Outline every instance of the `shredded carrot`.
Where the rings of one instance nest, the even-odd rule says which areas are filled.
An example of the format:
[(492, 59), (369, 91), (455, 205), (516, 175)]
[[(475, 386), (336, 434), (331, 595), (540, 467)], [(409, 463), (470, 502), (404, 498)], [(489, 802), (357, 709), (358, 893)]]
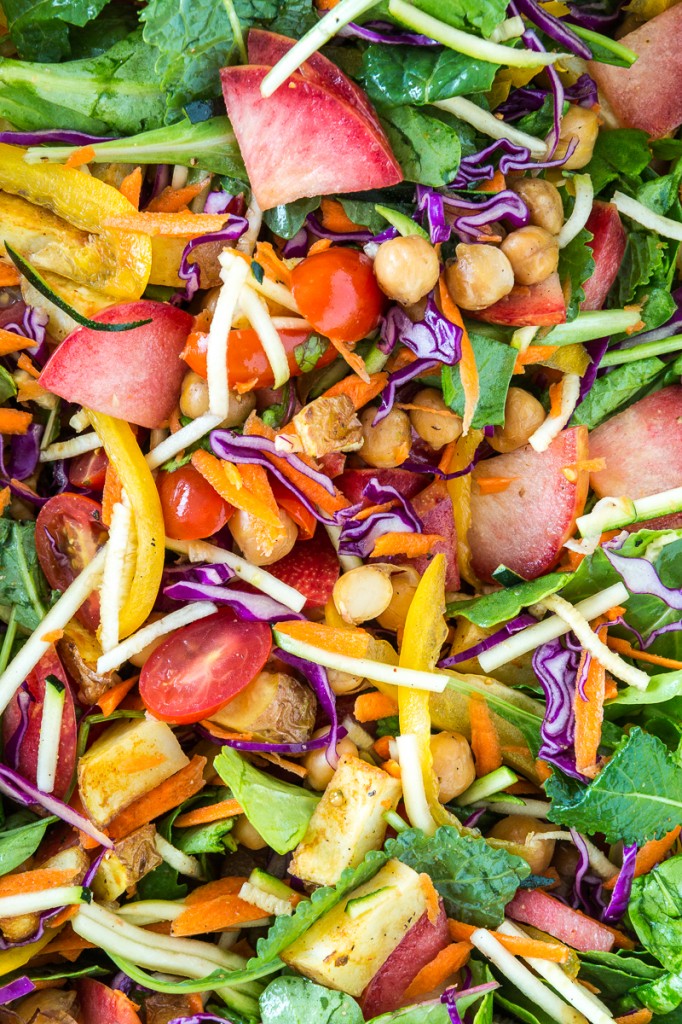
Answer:
[(486, 701), (477, 696), (469, 699), (469, 714), (471, 726), (471, 745), (475, 760), (477, 777), (481, 777), (499, 768), (502, 764), (502, 755), (499, 738)]
[[(526, 956), (558, 963), (565, 963), (569, 960), (570, 954), (569, 948), (556, 941), (547, 942), (540, 940), (517, 936), (510, 936), (493, 930), (491, 933), (507, 951), (516, 956)], [(456, 941), (468, 941), (475, 930), (475, 926), (449, 918), (448, 923), (451, 938)]]
[(484, 476), (476, 478), (476, 483), (480, 494), (484, 495), (500, 493), (506, 490), (512, 482), (519, 477), (508, 477)]
[(18, 402), (38, 401), (49, 394), (39, 383), (37, 380), (29, 378), (22, 381), (19, 385), (18, 392), (16, 397)]
[(254, 256), (257, 263), (263, 268), (266, 277), (279, 283), (283, 284), (289, 289), (291, 285), (291, 271), (284, 261), (277, 255), (271, 243), (262, 241), (257, 243)]
[(399, 763), (395, 760), (390, 758), (381, 765), (382, 770), (393, 777), (401, 780), (401, 771)]
[(306, 778), (308, 774), (308, 769), (303, 765), (298, 762), (292, 761), (277, 753), (269, 751), (260, 751), (258, 756), (281, 769), (293, 774), (301, 778)]
[[(50, 928), (58, 928), (65, 924), (74, 917), (75, 917), (79, 909), (77, 905), (63, 907), (63, 910), (50, 920)], [(95, 843), (96, 847), (99, 844)]]
[(96, 154), (92, 145), (87, 145), (76, 150), (70, 154), (65, 163), (65, 166), (71, 168), (78, 168), (90, 162), (95, 159)]
[(369, 518), (373, 515), (389, 511), (398, 505), (397, 499), (395, 499), (381, 504), (368, 506), (358, 511), (353, 517), (354, 520), (363, 521)]
[(533, 345), (518, 354), (516, 360), (513, 372), (515, 374), (523, 373), (525, 366), (532, 365), (548, 360), (555, 352), (558, 346), (552, 345)]
[(420, 888), (426, 899), (426, 911), (428, 919), (431, 924), (435, 924), (440, 915), (440, 904), (439, 895), (430, 876), (423, 871), (419, 876)]
[(106, 217), (103, 222), (103, 227), (125, 231), (137, 232), (151, 236), (163, 236), (194, 237), (221, 230), (228, 219), (228, 215), (218, 215), (186, 213), (155, 213), (140, 212)]
[(357, 658), (368, 658), (374, 639), (368, 632), (358, 627), (341, 628), (302, 620), (295, 620), (277, 623), (274, 627), (277, 631), (281, 632), (300, 642), (308, 643), (312, 645), (334, 653), (338, 653)]
[(142, 183), (142, 174), (141, 167), (137, 166), (134, 170), (124, 177), (120, 184), (119, 189), (121, 193), (137, 210), (139, 207)]
[(506, 184), (505, 177), (499, 169), (495, 171), (495, 172), (492, 178), (482, 182), (477, 187), (478, 191), (494, 193), (502, 191), (506, 188)]
[[(576, 766), (578, 771), (586, 775), (595, 775), (597, 770), (598, 748), (601, 740), (604, 705), (605, 683), (605, 669), (597, 659), (590, 657), (582, 695), (577, 685), (574, 698)], [(578, 680), (581, 678), (585, 659), (590, 656), (584, 651), (578, 669)], [(602, 641), (606, 638), (607, 626), (603, 625), (598, 627), (597, 634)]]
[(390, 741), (391, 737), (387, 736), (383, 736), (374, 741), (373, 748), (380, 760), (387, 761), (390, 757)]
[(109, 462), (106, 468), (104, 485), (102, 497), (102, 520), (105, 526), (110, 526), (114, 505), (121, 501), (122, 493), (122, 485), (113, 464)]
[(48, 632), (44, 634), (41, 638), (42, 642), (53, 644), (59, 641), (63, 637), (64, 633), (63, 629), (59, 628)]
[[(601, 926), (604, 927), (610, 932), (613, 937), (615, 948), (630, 950), (636, 948), (636, 943), (622, 932), (616, 928), (604, 925)], [(580, 915), (584, 917), (588, 915)], [(578, 913), (582, 912), (576, 911)]]
[(442, 535), (434, 534), (423, 534), (396, 532), (390, 532), (379, 536), (371, 553), (372, 557), (388, 557), (398, 555), (403, 555), (410, 558), (415, 558), (429, 554), (437, 543), (444, 541)]
[(244, 486), (241, 474), (234, 475), (234, 468), (230, 463), (222, 461), (204, 450), (198, 450), (192, 456), (191, 463), (222, 498), (233, 506), (253, 516), (268, 526), (278, 536), (282, 535), (283, 527), (278, 515), (270, 506)]
[[(86, 949), (96, 948), (94, 944), (85, 939), (73, 932), (70, 926), (65, 928), (48, 943), (41, 952), (41, 955), (46, 956), (57, 953), (70, 960), (75, 960), (80, 953)], [(53, 918), (49, 925), (52, 929), (54, 920)]]
[(609, 637), (607, 643), (610, 648), (618, 653), (634, 659), (669, 668), (676, 669), (682, 669), (682, 662), (664, 657), (634, 648), (628, 641), (619, 638)]
[(317, 525), (317, 521), (314, 516), (293, 493), (274, 477), (270, 479), (270, 484), (278, 506), (286, 512), (298, 527), (299, 531), (299, 539), (308, 540), (313, 538)]
[(227, 876), (205, 884), (195, 889), (186, 897), (185, 903), (188, 907), (211, 902), (216, 899), (237, 895), (241, 889), (242, 885), (249, 879), (245, 877)]
[(411, 1000), (427, 994), (443, 985), (454, 973), (462, 968), (468, 961), (473, 947), (470, 942), (459, 942), (448, 945), (438, 953), (434, 959), (419, 971), (404, 993), (404, 998)]
[(0, 897), (32, 893), (69, 884), (73, 881), (75, 874), (73, 870), (37, 869), (3, 876), (0, 880)]
[(117, 815), (108, 827), (109, 835), (115, 840), (122, 838), (138, 828), (163, 815), (200, 791), (204, 785), (203, 771), (206, 765), (206, 758), (195, 755), (186, 766), (144, 796), (134, 802)]
[[(0, 329), (0, 356), (6, 355), (31, 347), (35, 347), (36, 343), (32, 339), (24, 337), (4, 329)], [(0, 280), (0, 287), (2, 285)]]
[(535, 763), (535, 767), (538, 778), (543, 783), (549, 779), (552, 774), (552, 770), (548, 763), (541, 759), (536, 759)]
[(544, 792), (532, 782), (526, 779), (520, 779), (520, 780), (505, 788), (504, 792), (514, 795), (531, 795), (541, 798)]
[(561, 380), (551, 384), (549, 388), (550, 408), (550, 417), (557, 418), (561, 415), (561, 410), (563, 390), (563, 377)]
[(35, 379), (38, 379), (40, 375), (40, 371), (36, 367), (34, 363), (26, 353), (22, 353), (17, 360), (17, 365), (19, 369), (21, 369)]
[(370, 377), (367, 371), (364, 361), (361, 356), (356, 353), (344, 342), (340, 340), (331, 338), (331, 343), (348, 365), (360, 378), (365, 383), (369, 383)]
[(356, 411), (362, 408), (380, 394), (388, 382), (388, 373), (380, 372), (370, 375), (367, 381), (351, 376), (344, 378), (325, 391), (322, 397), (329, 398), (343, 394), (351, 398)]
[[(681, 832), (681, 827), (677, 826), (660, 839), (647, 841), (636, 853), (634, 876), (636, 878), (646, 874), (660, 862), (671, 849)], [(617, 875), (602, 884), (605, 890), (612, 890), (615, 886), (618, 876)]]
[(184, 813), (175, 819), (174, 827), (188, 827), (231, 818), (243, 813), (243, 809), (236, 799), (228, 799)]
[(332, 247), (332, 242), (328, 239), (317, 239), (310, 247), (308, 251), (308, 256), (310, 256), (326, 251)]
[(321, 218), (323, 226), (327, 230), (340, 233), (345, 233), (363, 230), (360, 226), (351, 220), (346, 214), (340, 201), (328, 198), (322, 198), (320, 206)]
[(0, 515), (2, 515), (9, 505), (11, 500), (11, 491), (8, 485), (0, 491)]
[(97, 702), (102, 714), (109, 715), (117, 709), (124, 697), (133, 689), (140, 677), (136, 675), (128, 679), (122, 680), (113, 686), (100, 696)]
[(354, 715), (358, 722), (364, 723), (396, 715), (398, 714), (398, 704), (389, 696), (377, 691), (360, 694), (355, 700), (354, 709)]
[(33, 419), (32, 414), (14, 409), (2, 408), (0, 411), (0, 434), (17, 435), (22, 435), (26, 433)]
[(441, 276), (439, 286), (441, 305), (445, 317), (461, 329), (461, 357), (459, 362), (460, 378), (465, 398), (465, 403), (463, 421), (463, 436), (467, 434), (471, 426), (480, 395), (480, 383), (473, 348), (459, 309), (452, 299), (447, 289), (444, 277)]
[(648, 1024), (652, 1020), (653, 1014), (651, 1010), (647, 1008), (642, 1008), (614, 1018), (615, 1024)]
[(14, 266), (9, 266), (0, 259), (0, 287), (10, 287), (18, 285), (20, 282), (21, 278), (19, 273)]
[(205, 178), (198, 182), (176, 189), (171, 186), (164, 188), (160, 194), (152, 199), (145, 208), (145, 212), (166, 213), (171, 214), (181, 212), (186, 212), (188, 204), (199, 195), (206, 185), (209, 179)]
[[(235, 894), (224, 894), (211, 899), (203, 899), (198, 902), (193, 901), (172, 923), (171, 934), (177, 936), (187, 936), (225, 930), (268, 917), (264, 910), (245, 901)], [(194, 890), (193, 897), (201, 890)], [(241, 878), (239, 889), (245, 880)]]

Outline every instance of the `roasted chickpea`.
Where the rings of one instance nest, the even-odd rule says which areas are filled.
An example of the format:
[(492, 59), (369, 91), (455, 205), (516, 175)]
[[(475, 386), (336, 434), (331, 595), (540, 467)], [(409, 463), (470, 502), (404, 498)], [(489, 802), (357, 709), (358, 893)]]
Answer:
[(555, 840), (532, 839), (527, 841), (528, 834), (556, 831), (556, 827), (550, 823), (525, 815), (511, 815), (498, 821), (488, 834), (492, 838), (500, 839), (517, 844), (522, 848), (517, 851), (528, 863), (533, 874), (540, 875), (547, 869), (551, 862), (554, 854)]
[(434, 388), (426, 388), (419, 391), (414, 397), (412, 404), (423, 408), (410, 410), (409, 417), (412, 425), (419, 437), (427, 443), (436, 451), (460, 437), (462, 432), (462, 419), (448, 408), (439, 390)]
[[(184, 376), (179, 403), (182, 414), (194, 420), (209, 411), (209, 395), (207, 381), (192, 370)], [(230, 389), (228, 399), (228, 413), (221, 426), (227, 428), (241, 426), (256, 406), (255, 392), (248, 392), (242, 395)]]
[(476, 777), (474, 761), (469, 743), (463, 735), (455, 732), (443, 731), (431, 737), (430, 743), (434, 770), (439, 782), (439, 801), (444, 804), (449, 802), (462, 793), (473, 783)]
[(544, 281), (557, 270), (559, 258), (559, 248), (557, 238), (541, 227), (530, 225), (509, 233), (501, 244), (500, 249), (507, 257), (512, 266), (516, 282), (521, 285), (528, 286)]
[(267, 843), (260, 834), (248, 820), (245, 815), (240, 815), (237, 819), (231, 834), (238, 843), (248, 849), (254, 851), (264, 849), (267, 845)]
[(583, 168), (588, 164), (592, 157), (599, 130), (599, 121), (597, 113), (591, 109), (571, 105), (562, 119), (558, 146), (556, 152), (556, 158), (563, 157), (566, 153), (569, 145), (574, 136), (578, 140), (576, 148), (568, 159), (563, 165), (563, 170), (573, 170)]
[(265, 537), (261, 526), (255, 517), (241, 510), (235, 511), (229, 521), (228, 527), (233, 537), (247, 560), (256, 566), (266, 566), (278, 561), (291, 551), (298, 537), (298, 529), (287, 513), (280, 509), (279, 516), (285, 530), (273, 546), (270, 542), (269, 538)]
[(495, 426), (493, 437), (489, 439), (489, 443), (497, 452), (506, 453), (516, 450), (526, 444), (530, 437), (545, 419), (545, 412), (540, 402), (528, 392), (520, 388), (510, 387), (507, 396), (505, 407), (505, 421), (503, 427)]
[(327, 673), (330, 686), (334, 693), (338, 696), (355, 693), (362, 689), (365, 684), (364, 677), (348, 673), (334, 669), (327, 669)]
[[(319, 792), (324, 791), (329, 784), (335, 771), (328, 762), (326, 754), (326, 748), (310, 751), (303, 759), (303, 764), (308, 772), (305, 780), (311, 788)], [(355, 743), (346, 736), (337, 743), (336, 750), (339, 757), (346, 756), (358, 756), (358, 749)], [(328, 727), (323, 727), (312, 734), (316, 738), (327, 733)]]
[(333, 588), (332, 596), (335, 607), (345, 622), (355, 625), (375, 618), (387, 609), (392, 599), (393, 593), (390, 576), (376, 565), (362, 565), (340, 576)]
[(448, 264), (445, 273), (446, 284), (453, 301), (465, 310), (477, 310), (486, 308), (506, 296), (514, 286), (514, 272), (507, 256), (499, 249), (492, 245), (459, 243), (456, 248), (456, 260)]
[(377, 617), (379, 624), (384, 628), (394, 631), (403, 630), (409, 609), (420, 579), (419, 573), (412, 566), (402, 566), (400, 572), (391, 575), (392, 596), (388, 607)]
[(511, 182), (511, 187), (524, 201), (529, 211), (531, 224), (544, 229), (553, 235), (559, 234), (564, 221), (563, 203), (558, 189), (550, 182), (540, 178), (528, 178), (524, 177)]
[(428, 240), (418, 235), (412, 235), (405, 237), (397, 237), (381, 244), (374, 261), (374, 272), (381, 290), (390, 298), (407, 305), (414, 303), (430, 292), (438, 280), (440, 270), (438, 257), (434, 248)]
[(402, 464), (408, 457), (411, 445), (411, 433), (409, 416), (403, 411), (394, 408), (378, 424), (372, 425), (377, 411), (376, 407), (367, 407), (360, 417), (364, 442), (358, 453), (368, 465), (380, 468), (393, 468)]

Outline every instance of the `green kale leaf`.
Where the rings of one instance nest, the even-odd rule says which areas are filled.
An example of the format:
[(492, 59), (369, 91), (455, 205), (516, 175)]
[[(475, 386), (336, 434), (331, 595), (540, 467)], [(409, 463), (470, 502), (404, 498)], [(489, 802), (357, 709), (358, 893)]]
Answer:
[(55, 3), (51, 0), (3, 0), (3, 9), (10, 35), (21, 58), (28, 61), (55, 62), (70, 57), (69, 26), (84, 26), (98, 15), (109, 0), (68, 0), (62, 3)]
[(49, 598), (48, 586), (38, 563), (35, 545), (35, 524), (31, 522), (20, 522), (0, 517), (0, 604), (15, 609), (16, 623), (32, 632), (45, 616)]
[(616, 129), (608, 132), (600, 132), (596, 142), (592, 158), (584, 171), (591, 175), (595, 194), (599, 194), (608, 185), (626, 175), (637, 183), (640, 175), (652, 160), (647, 133), (636, 129)]
[[(494, 340), (479, 332), (475, 328), (469, 332), (479, 377), (480, 395), (471, 426), (479, 429), (488, 424), (503, 425), (504, 419), (506, 398), (518, 352), (508, 345)], [(464, 391), (461, 384), (459, 363), (452, 367), (444, 367), (442, 371), (443, 396), (446, 403), (452, 410), (462, 416), (464, 411)]]
[(503, 0), (438, 0), (415, 0), (415, 5), (428, 14), (456, 28), (467, 30), (478, 29), (482, 35), (488, 37), (506, 16), (506, 5)]
[(441, 186), (450, 182), (455, 176), (460, 162), (461, 148), (459, 135), (456, 129), (439, 118), (431, 116), (414, 107), (408, 106), (382, 107), (378, 110), (395, 157), (399, 161), (406, 180), (432, 186)]
[(651, 357), (617, 366), (604, 376), (597, 378), (592, 388), (573, 414), (572, 423), (585, 425), (591, 430), (651, 390), (656, 390), (655, 384), (666, 368), (666, 364), (656, 357)]
[(370, 45), (363, 55), (360, 82), (373, 102), (387, 106), (399, 106), (407, 104), (423, 105), (457, 96), (488, 91), (492, 86), (497, 66), (488, 62), (479, 61), (449, 49), (403, 46)]

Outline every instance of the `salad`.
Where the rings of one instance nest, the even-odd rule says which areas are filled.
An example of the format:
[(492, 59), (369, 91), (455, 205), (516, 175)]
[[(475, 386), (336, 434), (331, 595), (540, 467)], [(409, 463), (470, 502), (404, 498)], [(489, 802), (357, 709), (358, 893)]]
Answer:
[(318, 0), (148, 0), (143, 4), (0, 2), (0, 1024), (493, 1024), (681, 1024), (682, 1007), (682, 304), (677, 251), (682, 238), (682, 5), (665, 0)]

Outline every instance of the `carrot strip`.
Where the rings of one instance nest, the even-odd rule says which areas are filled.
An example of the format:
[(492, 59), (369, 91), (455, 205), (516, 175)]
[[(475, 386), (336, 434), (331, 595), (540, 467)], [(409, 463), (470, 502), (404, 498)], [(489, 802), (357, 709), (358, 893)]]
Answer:
[(167, 236), (194, 237), (221, 230), (228, 219), (229, 215), (218, 215), (186, 213), (155, 213), (140, 212), (106, 217), (103, 222), (103, 227), (117, 230), (137, 232), (151, 236)]
[(518, 354), (516, 360), (513, 372), (514, 374), (523, 373), (526, 365), (533, 365), (548, 360), (555, 352), (558, 346), (552, 345), (533, 345)]
[(615, 1018), (615, 1024), (648, 1024), (652, 1019), (653, 1015), (652, 1011), (646, 1008), (642, 1008), (640, 1009)]
[(109, 715), (115, 711), (123, 699), (133, 688), (137, 683), (139, 679), (139, 675), (135, 675), (129, 679), (123, 680), (113, 686), (100, 696), (97, 702), (102, 714)]
[(265, 501), (255, 495), (245, 486), (241, 475), (230, 463), (220, 460), (206, 451), (198, 450), (192, 456), (191, 463), (225, 501), (260, 520), (279, 536), (284, 530), (278, 515)]
[(439, 285), (441, 304), (445, 317), (460, 328), (462, 332), (461, 341), (461, 357), (459, 362), (460, 378), (465, 398), (462, 434), (466, 435), (471, 427), (472, 422), (480, 396), (480, 383), (473, 348), (459, 309), (452, 299), (447, 289), (444, 279), (441, 275)]
[[(82, 938), (74, 933), (70, 926), (64, 929), (61, 933), (55, 936), (47, 946), (41, 951), (41, 955), (48, 955), (58, 953), (68, 959), (76, 959), (79, 954), (85, 949), (96, 948), (94, 944)], [(50, 928), (54, 927), (54, 918), (50, 923)]]
[(235, 928), (242, 924), (260, 920), (269, 916), (263, 909), (248, 903), (237, 896), (230, 896), (204, 902), (199, 905), (189, 907), (174, 920), (171, 927), (171, 934), (177, 936), (188, 936)]
[(352, 400), (356, 411), (362, 408), (380, 394), (386, 385), (388, 378), (388, 373), (380, 372), (370, 375), (367, 381), (351, 376), (344, 378), (325, 391), (322, 397), (329, 398), (344, 394)]
[[(599, 742), (601, 741), (605, 688), (605, 670), (602, 664), (594, 658), (590, 658), (582, 695), (577, 685), (574, 700), (575, 728), (575, 749), (577, 770), (586, 775), (596, 774)], [(588, 654), (583, 652), (578, 670), (578, 681), (582, 676), (584, 661)], [(600, 626), (596, 632), (600, 639), (605, 639), (606, 626)]]
[(0, 260), (0, 287), (10, 287), (18, 285), (20, 283), (21, 277), (18, 271), (13, 266), (9, 266)]
[(11, 491), (8, 485), (0, 491), (0, 515), (2, 515), (9, 505), (11, 500)]
[(502, 764), (502, 754), (499, 738), (496, 730), (486, 701), (478, 697), (472, 697), (469, 701), (469, 714), (471, 726), (471, 745), (475, 760), (477, 777), (481, 777), (499, 768)]
[(483, 192), (496, 193), (502, 191), (506, 188), (506, 184), (505, 177), (499, 169), (495, 171), (495, 172), (492, 178), (478, 184), (477, 189)]
[(137, 210), (139, 207), (142, 183), (142, 176), (141, 167), (137, 166), (134, 170), (124, 177), (120, 184), (119, 189), (121, 193)]
[(25, 379), (19, 386), (16, 398), (18, 402), (38, 401), (49, 393), (35, 379)]
[[(58, 928), (65, 924), (75, 916), (78, 911), (78, 905), (68, 906), (63, 908), (63, 910), (50, 920), (50, 928)], [(95, 843), (96, 847), (99, 844)]]
[(320, 208), (322, 224), (326, 230), (341, 233), (353, 232), (362, 230), (362, 228), (350, 219), (346, 214), (340, 201), (324, 197), (321, 201)]
[(275, 252), (273, 246), (268, 242), (257, 242), (254, 259), (263, 269), (267, 277), (276, 282), (284, 284), (289, 289), (291, 285), (291, 271)]
[(205, 884), (195, 889), (186, 897), (185, 902), (186, 906), (191, 906), (212, 901), (219, 898), (237, 895), (241, 889), (242, 885), (247, 881), (247, 877), (227, 876)]
[(393, 777), (401, 780), (401, 771), (399, 763), (395, 760), (390, 758), (380, 765), (382, 770)]
[(413, 999), (431, 992), (446, 982), (454, 973), (462, 968), (468, 961), (473, 947), (470, 942), (458, 942), (447, 946), (439, 952), (433, 960), (420, 970), (408, 987), (404, 994), (405, 999)]
[(308, 251), (308, 256), (310, 256), (326, 251), (332, 247), (332, 242), (328, 239), (317, 239), (310, 247)]
[(19, 410), (2, 408), (0, 411), (0, 434), (18, 435), (22, 435), (26, 433), (31, 423), (33, 418), (31, 413), (25, 412)]
[(344, 654), (350, 657), (361, 658), (367, 658), (374, 638), (365, 630), (358, 628), (339, 628), (320, 623), (294, 620), (278, 623), (273, 628), (299, 641), (304, 642), (331, 652)]
[(369, 383), (370, 378), (364, 361), (361, 356), (351, 350), (347, 344), (337, 339), (331, 338), (331, 343), (348, 365), (360, 378), (364, 383)]
[[(516, 956), (525, 956), (557, 963), (565, 963), (569, 960), (570, 954), (569, 948), (559, 942), (549, 942), (518, 936), (511, 936), (495, 931), (490, 932), (507, 951)], [(472, 933), (476, 930), (474, 926), (452, 919), (447, 919), (451, 938), (455, 941), (468, 941)]]
[(200, 791), (205, 784), (203, 774), (207, 759), (196, 754), (187, 765), (164, 782), (120, 812), (108, 826), (108, 834), (115, 840), (122, 838), (143, 825), (163, 815)]
[(6, 875), (0, 878), (0, 897), (33, 893), (71, 883), (75, 875), (73, 870), (43, 869), (36, 869), (29, 871)]
[[(4, 329), (0, 329), (0, 356), (6, 355), (31, 347), (36, 347), (36, 343), (32, 339), (21, 336)], [(0, 275), (0, 286), (2, 286), (2, 281)]]
[(497, 477), (492, 476), (488, 477), (479, 477), (476, 481), (480, 494), (485, 495), (500, 493), (506, 490), (509, 486), (518, 477)]
[(389, 760), (390, 756), (390, 741), (391, 737), (387, 736), (382, 736), (373, 743), (373, 748), (380, 760), (385, 761)]
[(550, 385), (549, 389), (550, 405), (550, 417), (554, 418), (558, 418), (561, 413), (562, 398), (563, 390), (563, 379)]
[(43, 642), (52, 644), (56, 643), (63, 638), (64, 634), (64, 630), (60, 628), (48, 632), (44, 634), (41, 638)]
[(145, 212), (167, 213), (172, 214), (180, 212), (187, 212), (187, 205), (199, 195), (207, 183), (208, 177), (200, 181), (183, 187), (175, 189), (170, 186), (165, 187), (160, 194), (151, 200), (145, 208)]
[(429, 554), (436, 544), (443, 541), (443, 536), (436, 534), (421, 534), (394, 532), (390, 532), (379, 536), (371, 553), (372, 557), (385, 557), (397, 555), (403, 555), (410, 558), (420, 557)]
[(24, 352), (22, 352), (17, 361), (17, 367), (25, 372), (35, 379), (39, 379), (40, 372), (28, 355)]
[(398, 714), (398, 705), (391, 697), (377, 691), (360, 694), (355, 700), (354, 715), (358, 722), (364, 723), (396, 715)]
[(664, 657), (634, 648), (628, 641), (613, 637), (609, 637), (607, 643), (610, 648), (618, 653), (632, 658), (638, 660), (674, 669), (682, 669), (682, 662)]
[[(681, 832), (681, 827), (677, 826), (660, 839), (647, 841), (636, 853), (634, 877), (636, 878), (646, 874), (660, 862), (671, 849)], [(612, 890), (615, 886), (618, 876), (617, 875), (603, 883), (603, 889)]]
[(269, 481), (278, 506), (285, 511), (299, 528), (299, 539), (308, 540), (313, 538), (317, 525), (317, 521), (314, 516), (290, 490), (274, 477)]
[(92, 145), (87, 145), (76, 150), (70, 154), (65, 163), (65, 166), (71, 168), (78, 168), (90, 162), (95, 159), (96, 154)]
[(112, 463), (108, 463), (105, 473), (105, 478), (102, 499), (102, 521), (106, 526), (110, 526), (114, 505), (121, 501), (122, 493), (122, 486), (117, 473)]
[(189, 827), (213, 822), (236, 816), (243, 813), (243, 809), (237, 800), (229, 799), (184, 813), (177, 818), (174, 823), (175, 827)]

